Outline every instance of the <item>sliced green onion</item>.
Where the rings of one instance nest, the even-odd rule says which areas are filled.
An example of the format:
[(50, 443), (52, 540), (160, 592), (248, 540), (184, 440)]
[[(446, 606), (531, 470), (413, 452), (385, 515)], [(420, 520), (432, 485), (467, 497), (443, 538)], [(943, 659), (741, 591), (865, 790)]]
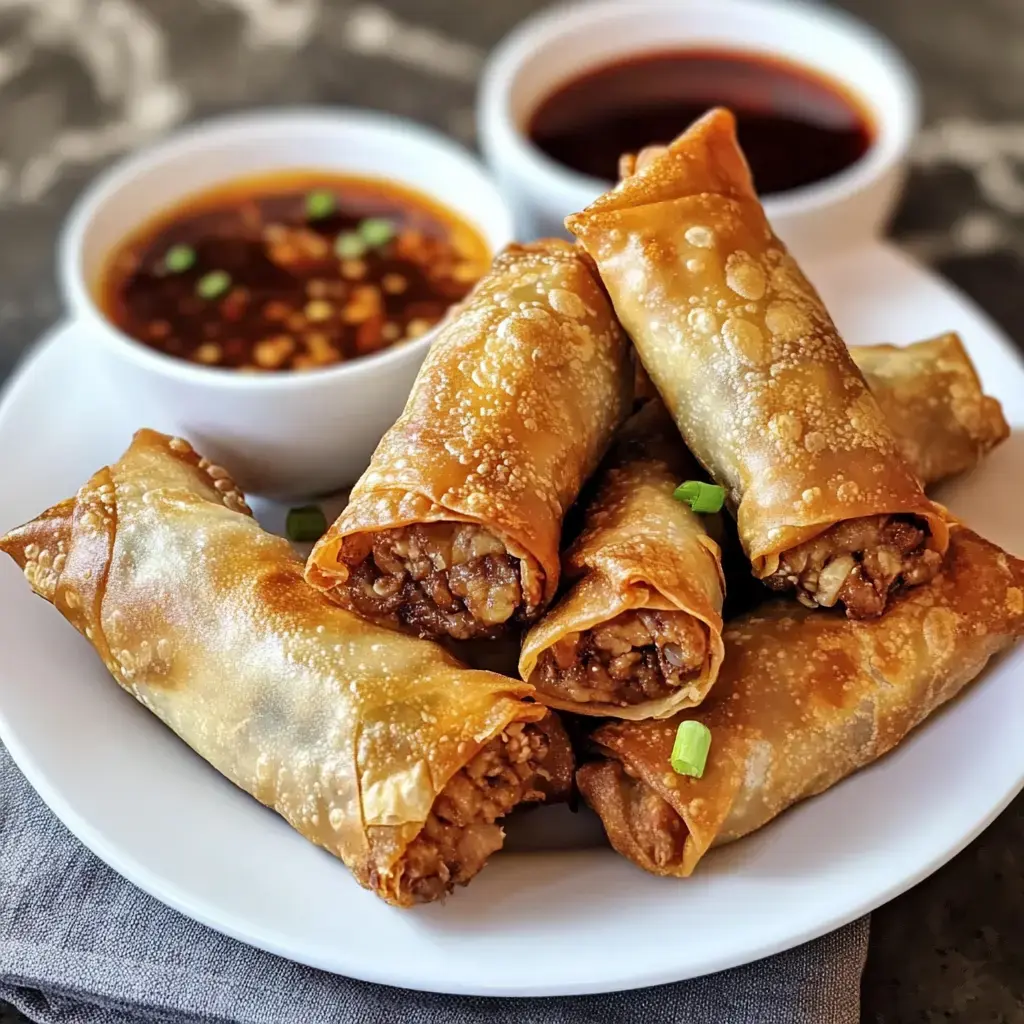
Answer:
[(332, 192), (325, 190), (317, 190), (309, 193), (306, 197), (306, 211), (308, 219), (323, 219), (332, 215), (337, 207), (337, 201), (335, 196)]
[(289, 539), (295, 542), (305, 542), (316, 541), (323, 535), (327, 528), (326, 519), (321, 507), (314, 505), (292, 508), (288, 511), (286, 519), (286, 532)]
[(386, 218), (376, 217), (363, 219), (358, 226), (358, 233), (370, 248), (384, 245), (394, 237), (396, 231), (394, 223)]
[(673, 493), (673, 497), (677, 500), (689, 504), (693, 511), (699, 513), (714, 513), (720, 511), (724, 504), (725, 496), (725, 490), (720, 486), (700, 481), (690, 481), (683, 482)]
[(671, 767), (678, 774), (701, 778), (704, 771), (711, 743), (711, 732), (704, 724), (695, 720), (688, 720), (681, 723), (678, 728), (670, 759)]
[(205, 299), (215, 299), (227, 292), (231, 286), (232, 282), (231, 276), (224, 270), (216, 270), (203, 275), (196, 284), (196, 291), (199, 296)]
[(342, 232), (336, 239), (334, 248), (337, 255), (344, 259), (358, 259), (367, 253), (368, 245), (361, 235), (356, 232)]
[(192, 247), (182, 244), (178, 244), (171, 247), (165, 254), (163, 264), (166, 271), (170, 273), (180, 273), (188, 270), (195, 264), (197, 256), (196, 252)]

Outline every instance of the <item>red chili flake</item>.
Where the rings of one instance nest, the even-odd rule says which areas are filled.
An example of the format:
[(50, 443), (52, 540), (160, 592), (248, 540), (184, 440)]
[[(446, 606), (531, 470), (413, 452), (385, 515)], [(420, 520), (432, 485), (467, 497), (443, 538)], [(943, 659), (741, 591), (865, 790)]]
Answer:
[(241, 319), (244, 314), (249, 301), (249, 293), (244, 289), (236, 288), (220, 303), (220, 312), (222, 317), (229, 322), (236, 322)]

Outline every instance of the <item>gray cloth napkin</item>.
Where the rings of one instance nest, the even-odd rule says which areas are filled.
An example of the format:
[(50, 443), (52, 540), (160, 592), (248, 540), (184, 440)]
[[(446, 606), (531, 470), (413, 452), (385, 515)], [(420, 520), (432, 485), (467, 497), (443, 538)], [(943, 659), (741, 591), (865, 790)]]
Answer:
[(243, 1022), (247, 1024), (478, 1024), (587, 1024), (591, 1022), (698, 1024), (856, 1024), (859, 1018), (859, 986), (867, 948), (868, 922), (866, 918), (823, 938), (761, 962), (689, 982), (612, 995), (537, 1000), (452, 997), (412, 992), (345, 979), (292, 963), (224, 937), (170, 910), (132, 886), (82, 847), (50, 813), (0, 745), (0, 998), (15, 1005), (32, 1020), (52, 1024), (142, 1024), (146, 1022)]

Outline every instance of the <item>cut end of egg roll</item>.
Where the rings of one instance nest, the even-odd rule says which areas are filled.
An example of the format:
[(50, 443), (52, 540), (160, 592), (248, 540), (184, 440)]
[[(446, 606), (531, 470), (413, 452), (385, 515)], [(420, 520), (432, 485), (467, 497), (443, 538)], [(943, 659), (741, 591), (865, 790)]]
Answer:
[(881, 614), (891, 594), (903, 586), (920, 585), (934, 576), (948, 541), (943, 513), (927, 497), (815, 290), (773, 231), (756, 196), (730, 113), (713, 109), (666, 147), (654, 147), (623, 163), (627, 178), (566, 223), (593, 259), (646, 370), (693, 454), (726, 491), (753, 574), (775, 589), (795, 591), (806, 604), (844, 605), (851, 618)]
[(587, 715), (636, 719), (667, 716), (700, 702), (713, 684), (722, 659), (721, 618), (724, 588), (719, 547), (708, 533), (704, 519), (672, 496), (677, 484), (698, 472), (661, 403), (651, 401), (625, 424), (597, 475), (593, 496), (585, 503), (583, 529), (564, 555), (564, 574), (573, 584), (524, 639), (519, 672), (537, 688), (539, 698), (552, 707)]
[(402, 416), (384, 436), (342, 515), (315, 547), (308, 562), (307, 580), (344, 606), (379, 621), (427, 636), (466, 639), (496, 636), (508, 626), (532, 623), (557, 591), (562, 518), (628, 412), (632, 385), (628, 344), (599, 282), (573, 245), (552, 239), (506, 249), (466, 300), (452, 310), (419, 373)]
[[(1006, 649), (1024, 632), (1024, 563), (963, 527), (954, 526), (944, 570), (929, 583), (895, 596), (884, 617), (860, 622), (778, 600), (727, 624), (725, 661), (716, 686), (703, 706), (665, 722), (618, 722), (602, 725), (591, 738), (600, 759), (580, 768), (576, 780), (585, 799), (599, 813), (614, 848), (647, 871), (661, 875), (688, 876), (710, 847), (749, 835), (796, 802), (815, 795), (887, 753), (930, 714), (974, 680), (993, 656)], [(697, 719), (711, 730), (711, 746), (702, 778), (675, 774), (669, 763), (676, 731), (684, 719)]]
[(620, 761), (603, 759), (584, 764), (577, 773), (577, 785), (586, 803), (598, 812), (607, 836), (617, 852), (648, 872), (657, 875), (686, 877), (693, 869), (693, 855), (687, 858), (688, 828), (683, 816), (651, 787), (635, 776)]
[[(324, 573), (319, 565), (309, 568), (308, 579), (315, 585), (322, 585), (345, 606), (374, 621), (393, 621), (423, 636), (465, 640), (498, 636), (506, 626), (533, 618), (543, 590), (543, 577), (524, 551), (517, 558), (495, 534), (475, 523), (449, 520), (406, 525), (383, 531), (357, 534), (341, 542), (337, 552), (348, 572)], [(326, 545), (318, 555), (322, 560), (331, 556)]]
[(918, 516), (881, 514), (839, 521), (819, 534), (776, 555), (768, 562), (775, 568), (761, 577), (766, 586), (778, 591), (792, 591), (800, 602), (810, 608), (842, 606), (851, 619), (878, 617), (885, 610), (890, 594), (903, 587), (921, 585), (933, 579), (942, 565), (942, 533), (936, 534), (927, 521)]
[(505, 835), (499, 821), (521, 805), (554, 799), (565, 799), (572, 786), (573, 762), (570, 741), (553, 713), (537, 721), (513, 722), (487, 744), (449, 780), (435, 800), (424, 826), (386, 876), (371, 877), (371, 885), (381, 890), (391, 902), (402, 905), (431, 902), (451, 892), (455, 885), (466, 885), (483, 868), (491, 854), (501, 849)]
[[(852, 354), (910, 466), (924, 485), (936, 483), (969, 469), (1010, 434), (998, 400), (984, 394), (978, 375), (958, 335), (950, 333), (907, 346), (879, 345), (852, 348)], [(797, 598), (810, 607), (842, 604), (852, 617), (867, 618), (883, 610), (889, 591), (904, 585), (919, 585), (935, 577), (942, 557), (928, 546), (928, 535), (917, 520), (904, 516), (877, 516), (839, 523), (825, 534), (783, 554), (775, 574), (764, 581), (777, 590), (791, 589), (796, 576)]]
[(370, 624), (333, 603), (303, 581), (302, 566), (287, 541), (261, 530), (226, 471), (200, 458), (185, 440), (141, 430), (120, 460), (98, 472), (76, 495), (0, 539), (0, 547), (20, 566), (28, 582), (91, 642), (115, 680), (233, 783), (286, 819), (301, 835), (342, 859), (359, 883), (402, 907), (435, 899), (472, 878), (504, 841), (500, 820), (519, 805), (569, 796), (573, 766), (571, 745), (554, 712), (524, 699), (534, 692), (518, 680), (465, 668), (438, 645)]
[(526, 664), (535, 663), (527, 678), (547, 705), (581, 714), (630, 718), (666, 717), (680, 708), (698, 704), (711, 682), (720, 656), (713, 646), (709, 625), (639, 584), (623, 593), (623, 587), (600, 573), (587, 574), (558, 604), (543, 635), (530, 638), (525, 656)]

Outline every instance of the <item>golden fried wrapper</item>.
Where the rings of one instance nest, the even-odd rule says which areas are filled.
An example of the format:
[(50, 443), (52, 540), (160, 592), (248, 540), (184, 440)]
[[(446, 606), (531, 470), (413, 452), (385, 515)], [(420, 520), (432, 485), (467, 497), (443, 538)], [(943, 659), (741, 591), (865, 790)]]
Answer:
[(451, 780), (491, 741), (519, 724), (537, 723), (548, 733), (547, 775), (529, 800), (567, 788), (571, 752), (565, 735), (542, 706), (524, 701), (533, 689), (507, 677), (466, 669), (437, 645), (369, 624), (337, 606), (303, 581), (302, 564), (286, 541), (261, 530), (226, 471), (201, 459), (186, 441), (143, 429), (120, 460), (96, 473), (78, 493), (0, 540), (33, 587), (91, 642), (115, 680), (231, 781), (285, 818), (299, 833), (343, 860), (360, 884), (398, 905), (439, 897), (457, 881), (466, 881), (452, 865), (438, 866), (439, 878), (412, 876), (435, 851), (424, 827), (439, 828), (436, 805)]
[(947, 528), (939, 509), (928, 500), (814, 288), (772, 230), (755, 193), (748, 168), (736, 139), (734, 118), (725, 110), (714, 110), (665, 148), (658, 148), (623, 164), (633, 174), (565, 223), (591, 255), (647, 371), (693, 453), (728, 493), (743, 545), (758, 578), (777, 572), (782, 555), (844, 521), (884, 514), (909, 514), (929, 528), (928, 546), (941, 554), (947, 546)]
[[(1024, 631), (1024, 563), (963, 527), (954, 526), (943, 572), (929, 583), (894, 596), (885, 616), (858, 622), (779, 599), (725, 625), (725, 661), (714, 690), (702, 706), (668, 721), (616, 722), (603, 725), (592, 738), (601, 759), (583, 767), (576, 776), (582, 792), (601, 817), (614, 848), (646, 870), (659, 875), (688, 876), (710, 847), (735, 840), (760, 828), (792, 804), (819, 793), (888, 752), (929, 715), (977, 677), (991, 657), (1010, 646)], [(701, 779), (675, 774), (669, 763), (678, 723), (694, 718), (711, 729), (711, 750)]]
[[(366, 472), (356, 484), (347, 508), (314, 549), (307, 567), (307, 580), (351, 607), (344, 587), (354, 569), (371, 557), (371, 536), (415, 524), (470, 523), (486, 529), (518, 563), (522, 595), (517, 621), (532, 621), (555, 594), (559, 577), (559, 543), (564, 514), (605, 452), (615, 430), (629, 412), (632, 384), (629, 346), (598, 280), (571, 244), (550, 240), (506, 249), (467, 299), (450, 313), (420, 371), (402, 416), (382, 439)], [(402, 625), (401, 609), (387, 619)]]
[[(582, 714), (637, 719), (666, 716), (699, 703), (713, 684), (722, 660), (721, 621), (724, 587), (719, 546), (708, 533), (704, 519), (671, 495), (681, 481), (701, 474), (660, 401), (650, 402), (625, 424), (600, 471), (594, 496), (586, 505), (584, 529), (564, 555), (564, 572), (572, 587), (525, 637), (520, 662), (520, 674), (538, 688), (538, 697), (548, 705)], [(688, 619), (680, 631), (697, 629), (703, 651), (699, 667), (693, 668), (680, 686), (653, 698), (616, 701), (566, 699), (562, 688), (547, 685), (547, 676), (537, 663), (559, 643), (637, 611), (661, 612), (664, 620)], [(658, 664), (665, 666), (663, 644), (674, 642), (668, 632), (663, 643), (651, 644), (631, 657), (644, 659), (637, 670), (658, 674)]]
[(974, 467), (982, 457), (1007, 438), (1010, 432), (998, 400), (984, 394), (976, 371), (957, 333), (949, 333), (907, 346), (879, 345), (850, 348), (852, 357), (862, 373), (906, 459), (924, 485), (930, 485)]

